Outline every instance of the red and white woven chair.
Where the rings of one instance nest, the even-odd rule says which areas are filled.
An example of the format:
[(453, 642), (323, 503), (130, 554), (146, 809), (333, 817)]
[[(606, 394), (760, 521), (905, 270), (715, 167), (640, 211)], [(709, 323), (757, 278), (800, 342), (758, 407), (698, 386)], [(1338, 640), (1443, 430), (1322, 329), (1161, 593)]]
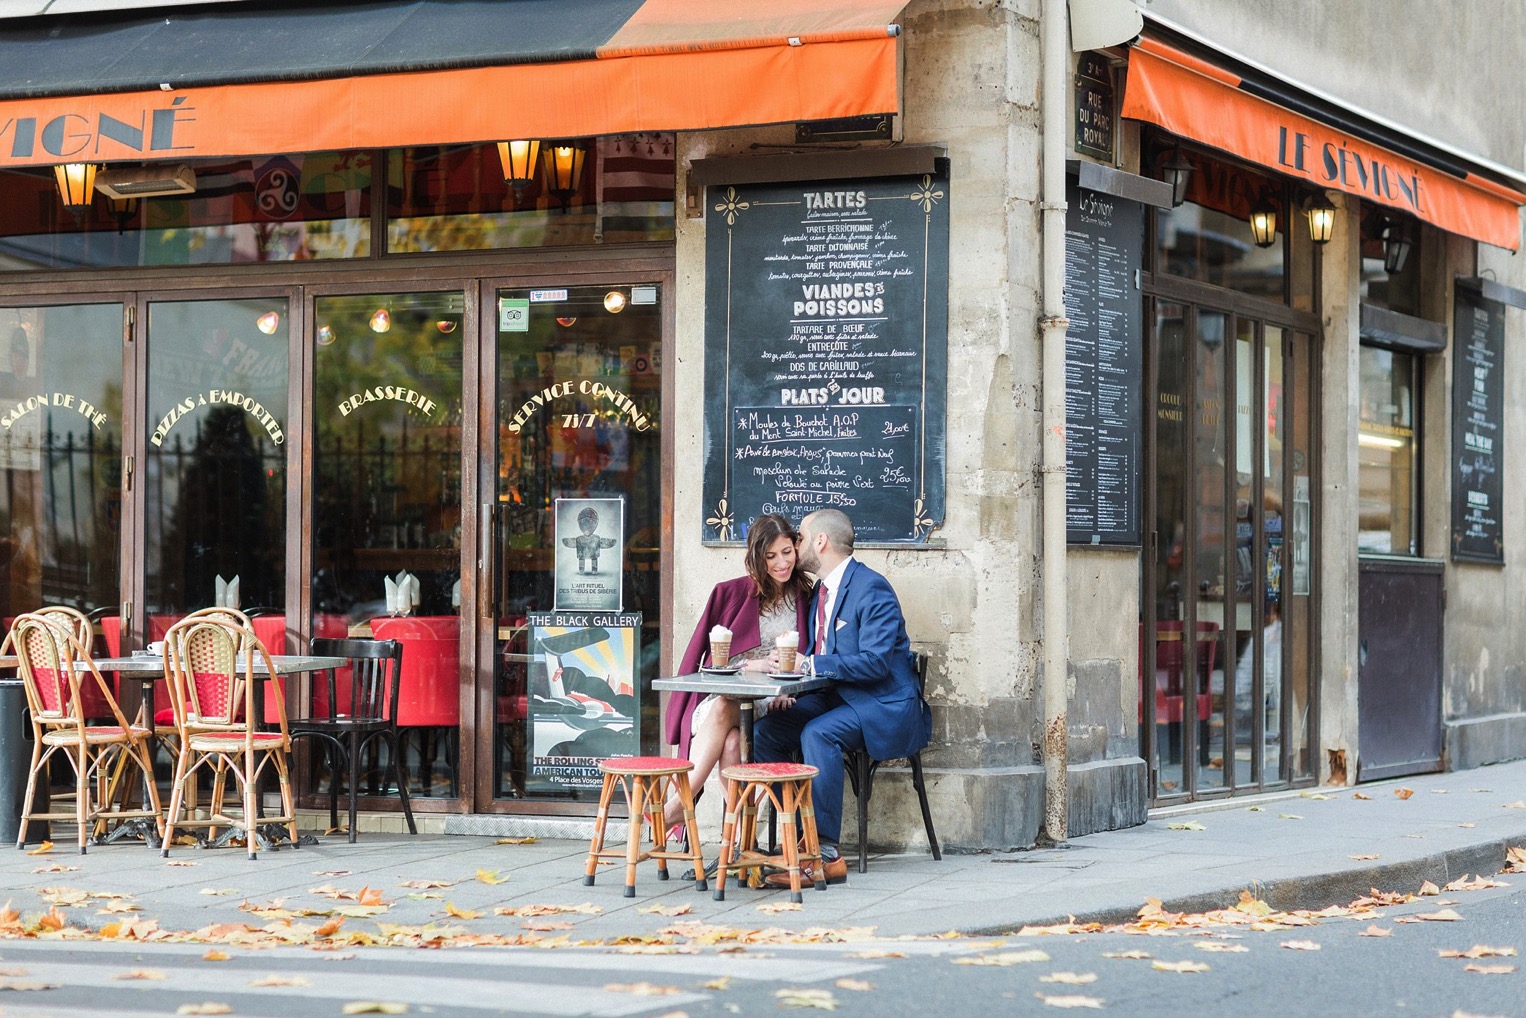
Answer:
[[(8, 649), (17, 655), (30, 711), (34, 746), (16, 847), (24, 849), (30, 821), (73, 821), (77, 824), (79, 852), (84, 855), (92, 828), (104, 827), (105, 821), (150, 818), (159, 821), (160, 805), (152, 777), (152, 765), (147, 743), (152, 734), (147, 726), (129, 724), (87, 649), (76, 636), (70, 621), (35, 613), (17, 616), (0, 652)], [(47, 781), (47, 765), (56, 754), (68, 760), (75, 774), (74, 813), (31, 812), (38, 776)], [(118, 759), (140, 769), (149, 801), (138, 808), (110, 808), (109, 782)], [(110, 724), (88, 724), (86, 715), (87, 699), (110, 720)]]
[[(249, 858), (256, 859), (261, 826), (285, 826), (295, 847), (298, 841), (288, 758), (290, 743), (280, 685), (269, 683), (267, 706), (274, 705), (275, 730), (257, 728), (257, 685), (275, 670), (269, 654), (250, 627), (226, 616), (228, 609), (216, 609), (225, 615), (197, 613), (172, 625), (165, 638), (166, 676), (179, 744), (163, 850), (167, 858), (177, 827), (207, 827), (209, 838), (216, 839), (218, 828), (238, 828), (245, 840)], [(259, 816), (259, 780), (268, 768), (276, 770), (282, 807), (278, 816)], [(204, 768), (212, 772), (212, 795), (206, 816), (184, 815), (187, 797)], [(224, 813), (225, 787), (230, 774), (239, 790), (243, 810), (237, 819)], [(264, 662), (265, 675), (255, 671), (258, 661)]]

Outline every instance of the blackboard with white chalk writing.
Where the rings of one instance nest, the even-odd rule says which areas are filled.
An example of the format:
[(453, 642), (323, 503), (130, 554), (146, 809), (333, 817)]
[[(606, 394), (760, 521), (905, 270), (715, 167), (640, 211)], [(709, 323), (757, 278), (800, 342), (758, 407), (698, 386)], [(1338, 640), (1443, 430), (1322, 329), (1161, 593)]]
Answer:
[(1453, 560), (1503, 564), (1503, 453), (1505, 304), (1484, 297), (1476, 290), (1459, 284), (1455, 289), (1453, 350), (1451, 552)]
[(1137, 202), (1080, 188), (1072, 179), (1067, 190), (1065, 309), (1069, 321), (1066, 344), (1067, 540), (1072, 543), (1134, 545), (1140, 542), (1142, 303), (1137, 283), (1144, 238), (1144, 206)]
[(798, 524), (807, 513), (835, 507), (851, 516), (859, 542), (923, 543), (943, 521), (947, 383), (948, 181), (943, 175), (709, 187), (708, 191), (703, 535), (707, 541), (742, 542), (753, 518), (776, 512)]

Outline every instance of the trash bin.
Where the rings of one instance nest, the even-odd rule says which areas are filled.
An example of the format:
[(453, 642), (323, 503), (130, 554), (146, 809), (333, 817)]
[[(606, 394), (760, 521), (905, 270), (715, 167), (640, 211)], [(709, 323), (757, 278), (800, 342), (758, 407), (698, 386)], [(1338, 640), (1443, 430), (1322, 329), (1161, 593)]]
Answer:
[[(14, 844), (19, 834), (22, 804), (26, 788), (33, 743), (31, 728), (28, 718), (24, 684), (17, 679), (0, 679), (0, 845)], [(41, 782), (34, 795), (32, 812), (46, 812), (49, 804), (48, 782)], [(49, 837), (48, 823), (34, 821), (28, 829), (29, 842), (37, 842)]]

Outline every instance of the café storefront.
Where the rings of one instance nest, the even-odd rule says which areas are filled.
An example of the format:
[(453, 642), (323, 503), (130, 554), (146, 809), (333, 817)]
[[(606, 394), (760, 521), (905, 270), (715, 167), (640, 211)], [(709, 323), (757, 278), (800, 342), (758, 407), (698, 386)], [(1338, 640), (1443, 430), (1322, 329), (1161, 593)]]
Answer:
[[(0, 28), (0, 59), (28, 84), (0, 95), (0, 329), (8, 354), (0, 384), (0, 615), (60, 602), (90, 612), (111, 652), (144, 646), (184, 613), (216, 603), (242, 607), (266, 641), (299, 647), (315, 636), (369, 635), (403, 640), (406, 664), (398, 717), (415, 810), (457, 814), (591, 812), (594, 757), (657, 749), (657, 678), (672, 605), (673, 434), (700, 426), (672, 381), (676, 132), (892, 113), (898, 104), (896, 3), (789, 4), (721, 27), (700, 23), (678, 2), (598, 2), (570, 20), (541, 5), (384, 5), (107, 13), (13, 21)], [(365, 805), (391, 808), (385, 786)]]
[(1503, 431), (1500, 384), (1505, 303), (1521, 300), (1519, 291), (1479, 281), (1477, 243), (1516, 250), (1522, 194), (1404, 136), (1312, 98), (1272, 75), (1159, 26), (1130, 47), (1119, 116), (1137, 122), (1141, 172), (1170, 186), (1169, 199), (1142, 216), (1140, 306), (1144, 320), (1143, 511), (1140, 632), (1141, 718), (1155, 712), (1139, 734), (1157, 804), (1442, 769), (1444, 583), (1450, 564), (1503, 565), (1495, 436)]

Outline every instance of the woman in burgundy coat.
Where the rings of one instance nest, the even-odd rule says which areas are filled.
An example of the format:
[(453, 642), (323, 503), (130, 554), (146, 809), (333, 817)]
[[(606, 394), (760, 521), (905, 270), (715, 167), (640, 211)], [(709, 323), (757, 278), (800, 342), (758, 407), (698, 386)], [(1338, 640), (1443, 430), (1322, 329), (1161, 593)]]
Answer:
[[(680, 674), (697, 672), (708, 651), (710, 629), (720, 624), (732, 632), (732, 660), (744, 660), (747, 669), (765, 670), (777, 636), (785, 632), (806, 633), (812, 583), (797, 567), (795, 543), (799, 536), (788, 520), (779, 515), (763, 515), (754, 520), (748, 532), (745, 561), (746, 575), (717, 584), (708, 599), (680, 665)], [(666, 742), (678, 746), (679, 754), (695, 763), (690, 785), (697, 790), (703, 787), (718, 760), (725, 766), (740, 761), (739, 709), (734, 699), (685, 691), (675, 693), (669, 702), (665, 730)], [(673, 825), (683, 818), (676, 798), (666, 804), (666, 822)]]

